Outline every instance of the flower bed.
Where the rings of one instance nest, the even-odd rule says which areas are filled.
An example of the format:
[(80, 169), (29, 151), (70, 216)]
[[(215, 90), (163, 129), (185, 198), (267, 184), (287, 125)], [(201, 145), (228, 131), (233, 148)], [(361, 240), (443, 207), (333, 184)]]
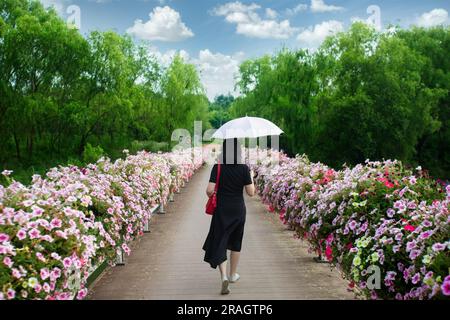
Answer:
[[(450, 294), (449, 258), (450, 240), (449, 214), (450, 202), (450, 185), (445, 186), (427, 177), (420, 167), (413, 171), (405, 169), (399, 161), (369, 162), (337, 171), (319, 163), (311, 163), (306, 156), (287, 158), (283, 156), (279, 164), (274, 165), (268, 160), (261, 159), (253, 168), (258, 175), (255, 181), (260, 196), (269, 209), (278, 213), (281, 220), (295, 231), (297, 236), (308, 241), (312, 250), (324, 256), (332, 264), (338, 266), (350, 283), (350, 287), (358, 286), (365, 296), (375, 299), (432, 299), (447, 298)], [(379, 270), (380, 284), (376, 284), (376, 274)]]
[(129, 243), (143, 233), (144, 227), (151, 214), (151, 208), (158, 204), (165, 204), (170, 193), (185, 183), (202, 164), (201, 157), (192, 158), (193, 150), (189, 149), (165, 154), (157, 153), (140, 152), (136, 155), (127, 155), (125, 159), (119, 159), (114, 162), (103, 158), (85, 168), (71, 167), (61, 167), (50, 170), (44, 178), (35, 175), (30, 186), (25, 186), (9, 178), (10, 172), (4, 170), (3, 174), (8, 186), (0, 185), (0, 299), (82, 299), (87, 295), (86, 281), (93, 267), (107, 260), (113, 266), (117, 252), (123, 250), (126, 254), (130, 254)]

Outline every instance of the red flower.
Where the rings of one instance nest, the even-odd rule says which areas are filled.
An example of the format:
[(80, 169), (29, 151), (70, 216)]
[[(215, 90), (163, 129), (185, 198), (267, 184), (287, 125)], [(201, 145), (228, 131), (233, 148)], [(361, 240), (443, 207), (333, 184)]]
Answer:
[(332, 261), (332, 248), (329, 246), (327, 246), (326, 249), (325, 254), (327, 258), (328, 261)]
[(353, 281), (351, 281), (348, 286), (351, 290), (352, 289), (355, 287), (355, 282)]
[(351, 242), (347, 244), (346, 247), (349, 251), (353, 246), (353, 245)]
[(415, 227), (411, 225), (408, 224), (404, 226), (404, 229), (411, 232), (415, 230)]

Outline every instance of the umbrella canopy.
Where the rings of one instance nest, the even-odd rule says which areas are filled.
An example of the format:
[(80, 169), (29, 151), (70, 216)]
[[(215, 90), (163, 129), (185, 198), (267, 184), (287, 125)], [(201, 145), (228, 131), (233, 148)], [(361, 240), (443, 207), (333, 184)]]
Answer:
[(247, 117), (238, 118), (230, 121), (226, 123), (222, 126), (214, 133), (212, 137), (218, 139), (245, 138), (254, 138), (266, 136), (280, 135), (283, 131), (280, 128), (270, 121), (263, 118), (255, 117)]

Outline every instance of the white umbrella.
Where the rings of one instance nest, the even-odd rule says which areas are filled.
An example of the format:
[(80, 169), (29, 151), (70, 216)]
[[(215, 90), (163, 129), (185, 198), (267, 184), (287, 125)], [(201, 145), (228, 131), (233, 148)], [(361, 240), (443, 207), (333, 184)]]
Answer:
[(221, 126), (213, 135), (212, 137), (218, 139), (245, 138), (254, 138), (266, 136), (270, 136), (279, 135), (284, 132), (280, 128), (270, 121), (263, 118), (255, 117), (247, 117), (238, 118), (230, 121)]

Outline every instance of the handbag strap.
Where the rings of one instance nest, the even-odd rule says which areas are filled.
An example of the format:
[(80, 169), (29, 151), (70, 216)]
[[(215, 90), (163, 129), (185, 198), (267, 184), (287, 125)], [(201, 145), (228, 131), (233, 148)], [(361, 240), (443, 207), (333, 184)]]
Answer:
[(219, 181), (220, 180), (221, 166), (220, 161), (218, 161), (217, 172), (217, 176), (216, 181), (215, 188), (214, 192), (217, 193)]

